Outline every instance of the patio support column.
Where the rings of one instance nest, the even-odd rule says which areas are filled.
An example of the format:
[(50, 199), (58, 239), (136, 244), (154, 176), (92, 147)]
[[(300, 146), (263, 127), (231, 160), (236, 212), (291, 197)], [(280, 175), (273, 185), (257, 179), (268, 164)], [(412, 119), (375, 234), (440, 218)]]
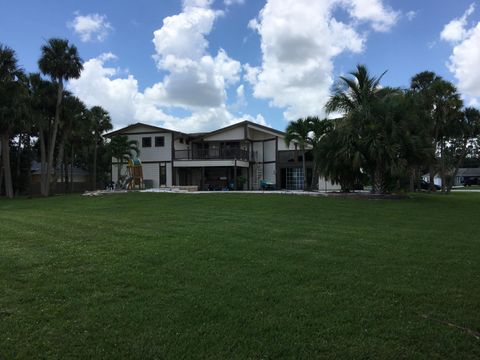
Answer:
[(203, 191), (204, 189), (204, 182), (205, 172), (205, 168), (203, 167), (201, 167), (201, 183), (200, 181), (201, 187), (200, 191)]
[(237, 161), (235, 158), (234, 163), (234, 190), (237, 190)]

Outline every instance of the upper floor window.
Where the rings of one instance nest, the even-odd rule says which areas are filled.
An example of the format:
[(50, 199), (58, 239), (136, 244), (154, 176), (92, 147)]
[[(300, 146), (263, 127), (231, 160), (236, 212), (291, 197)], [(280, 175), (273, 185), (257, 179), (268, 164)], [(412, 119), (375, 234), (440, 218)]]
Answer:
[(156, 136), (155, 139), (155, 147), (164, 147), (165, 143), (165, 139), (164, 136)]
[(143, 137), (142, 140), (142, 147), (144, 148), (151, 147), (152, 145), (151, 137)]

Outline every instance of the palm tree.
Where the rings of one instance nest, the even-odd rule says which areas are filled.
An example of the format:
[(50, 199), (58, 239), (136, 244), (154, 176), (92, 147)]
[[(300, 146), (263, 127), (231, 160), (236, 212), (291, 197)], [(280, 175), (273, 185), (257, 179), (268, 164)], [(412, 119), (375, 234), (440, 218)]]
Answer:
[(340, 76), (340, 82), (326, 106), (327, 113), (338, 112), (342, 113), (351, 131), (356, 137), (354, 143), (366, 161), (365, 165), (371, 175), (374, 193), (384, 193), (386, 189), (386, 173), (389, 169), (385, 167), (386, 158), (394, 149), (382, 149), (383, 144), (388, 144), (378, 131), (382, 129), (382, 123), (388, 120), (385, 107), (382, 102), (391, 95), (400, 93), (397, 89), (385, 88), (380, 87), (380, 82), (386, 71), (378, 77), (372, 76), (364, 65), (357, 65), (356, 71), (350, 72), (351, 77)]
[(113, 128), (110, 116), (106, 110), (99, 106), (95, 106), (90, 109), (91, 123), (94, 135), (94, 144), (93, 167), (92, 186), (94, 191), (96, 189), (97, 179), (97, 160), (98, 144), (102, 139), (101, 135), (105, 132), (110, 130)]
[(312, 173), (312, 188), (317, 184), (319, 172), (319, 161), (320, 163), (319, 154), (319, 149), (325, 137), (331, 129), (333, 125), (331, 120), (325, 119), (321, 120), (320, 118), (316, 117), (307, 117), (311, 131), (311, 135), (308, 140), (312, 148), (313, 155), (314, 159), (314, 167)]
[(14, 197), (11, 171), (10, 156), (10, 137), (16, 121), (19, 115), (21, 104), (25, 99), (21, 100), (22, 91), (26, 90), (25, 83), (21, 80), (26, 78), (18, 65), (16, 55), (14, 50), (4, 45), (0, 44), (0, 132), (1, 152), (3, 163), (3, 171), (5, 182), (5, 188), (6, 196), (10, 198)]
[(57, 86), (57, 96), (54, 122), (50, 133), (48, 147), (47, 168), (47, 172), (42, 185), (42, 195), (47, 196), (49, 195), (50, 182), (53, 171), (53, 160), (58, 128), (61, 120), (60, 119), (61, 106), (64, 89), (64, 82), (73, 78), (75, 79), (80, 77), (83, 66), (76, 47), (69, 44), (68, 40), (52, 38), (41, 48), (42, 55), (38, 62), (39, 67), (42, 73), (50, 76), (52, 80)]
[(124, 135), (115, 135), (111, 140), (110, 145), (110, 150), (112, 157), (116, 159), (117, 163), (117, 184), (120, 185), (121, 174), (121, 170), (123, 166), (124, 161), (127, 161), (133, 157), (135, 152), (137, 158), (140, 154), (140, 151), (138, 147), (137, 141), (133, 140), (128, 140), (128, 136)]
[[(89, 125), (86, 105), (79, 99), (67, 91), (64, 91), (64, 99), (62, 102), (62, 111), (61, 116), (63, 120), (60, 129), (60, 141), (58, 146), (57, 165), (58, 170), (63, 164), (64, 172), (64, 177), (65, 191), (68, 191), (68, 181), (69, 177), (68, 170), (68, 160), (67, 162), (68, 155), (65, 154), (65, 148), (68, 142), (72, 140), (73, 132), (74, 129), (83, 128)], [(71, 171), (73, 166), (73, 159), (70, 159), (71, 163)]]
[(286, 129), (285, 142), (288, 147), (293, 141), (297, 147), (297, 143), (302, 153), (303, 182), (303, 187), (304, 191), (307, 187), (306, 168), (306, 162), (305, 158), (306, 148), (309, 144), (310, 139), (309, 135), (311, 131), (311, 120), (308, 118), (301, 118), (297, 120), (290, 122)]
[(331, 121), (329, 128), (318, 145), (317, 153), (318, 169), (319, 173), (325, 178), (333, 182), (340, 184), (342, 191), (347, 192), (354, 190), (356, 185), (363, 183), (362, 167), (365, 163), (365, 159), (358, 149), (356, 136), (351, 130), (349, 125), (344, 118), (340, 118)]

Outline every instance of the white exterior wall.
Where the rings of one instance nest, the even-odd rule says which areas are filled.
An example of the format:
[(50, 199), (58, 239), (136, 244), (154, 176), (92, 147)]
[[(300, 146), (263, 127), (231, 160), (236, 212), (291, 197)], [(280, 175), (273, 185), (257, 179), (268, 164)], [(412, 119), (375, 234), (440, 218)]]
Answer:
[(341, 190), (341, 188), (340, 184), (332, 184), (330, 180), (326, 180), (326, 179), (320, 176), (319, 175), (318, 184), (318, 190), (321, 191), (337, 191)]
[(255, 142), (252, 144), (253, 150), (253, 155), (255, 156), (255, 160), (258, 162), (264, 161), (263, 160), (263, 142)]
[(263, 142), (264, 156), (264, 160), (265, 162), (276, 161), (276, 137), (275, 140), (271, 140)]
[(153, 164), (142, 164), (142, 168), (143, 176), (144, 180), (152, 180), (153, 182), (153, 187), (158, 187), (160, 186), (159, 181), (159, 167), (160, 165), (156, 163), (151, 163)]
[(224, 141), (243, 140), (245, 137), (245, 131), (243, 126), (240, 126), (235, 128), (224, 131), (220, 133), (219, 133), (204, 137), (205, 142), (206, 141)]
[(266, 163), (268, 164), (263, 164), (264, 168), (264, 170), (263, 179), (267, 181), (272, 183), (276, 183), (276, 164), (274, 163)]
[[(171, 152), (172, 144), (172, 133), (154, 133), (152, 134), (126, 134), (130, 140), (136, 140), (140, 151), (140, 155), (139, 157), (143, 162), (148, 161), (171, 161), (172, 155), (172, 150)], [(163, 136), (165, 140), (164, 141), (164, 147), (155, 147), (155, 136)], [(152, 146), (144, 148), (142, 146), (142, 138), (150, 136)]]

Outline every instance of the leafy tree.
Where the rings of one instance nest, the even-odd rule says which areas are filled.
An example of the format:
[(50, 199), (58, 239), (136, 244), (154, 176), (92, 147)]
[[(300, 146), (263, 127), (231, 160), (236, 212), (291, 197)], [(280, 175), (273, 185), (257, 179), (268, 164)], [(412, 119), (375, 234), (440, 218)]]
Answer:
[(49, 132), (48, 150), (46, 166), (48, 172), (42, 176), (42, 195), (49, 196), (51, 177), (53, 170), (53, 161), (58, 129), (61, 121), (60, 117), (61, 113), (61, 106), (64, 90), (64, 82), (74, 78), (79, 78), (80, 74), (83, 69), (82, 61), (78, 54), (77, 48), (73, 45), (69, 44), (68, 40), (52, 38), (41, 48), (42, 55), (38, 62), (39, 67), (42, 73), (50, 76), (52, 80), (57, 87), (55, 114), (54, 120)]
[[(428, 164), (430, 179), (430, 190), (435, 192), (434, 178), (439, 166), (442, 179), (442, 191), (445, 191), (445, 177), (446, 173), (444, 152), (448, 138), (447, 129), (451, 126), (448, 124), (457, 120), (460, 116), (460, 110), (463, 105), (459, 95), (454, 85), (432, 72), (428, 71), (424, 71), (419, 73), (412, 77), (410, 87), (413, 93), (418, 99), (420, 106), (418, 114), (421, 121), (425, 123), (428, 129), (428, 137), (431, 144), (431, 152)], [(440, 164), (437, 163), (440, 158)]]
[(456, 118), (456, 122), (450, 124), (450, 128), (448, 132), (449, 136), (448, 143), (445, 150), (444, 157), (451, 174), (446, 184), (446, 192), (449, 193), (453, 187), (454, 181), (460, 167), (467, 156), (475, 156), (478, 148), (478, 142), (480, 134), (480, 111), (477, 109), (472, 107), (468, 107), (464, 109), (461, 117)]
[(311, 119), (307, 118), (305, 119), (301, 118), (288, 124), (286, 131), (285, 141), (288, 147), (293, 142), (298, 145), (301, 151), (302, 155), (303, 181), (303, 187), (304, 191), (307, 187), (306, 168), (306, 161), (305, 157), (306, 149), (308, 145), (310, 140), (309, 136), (311, 129)]

